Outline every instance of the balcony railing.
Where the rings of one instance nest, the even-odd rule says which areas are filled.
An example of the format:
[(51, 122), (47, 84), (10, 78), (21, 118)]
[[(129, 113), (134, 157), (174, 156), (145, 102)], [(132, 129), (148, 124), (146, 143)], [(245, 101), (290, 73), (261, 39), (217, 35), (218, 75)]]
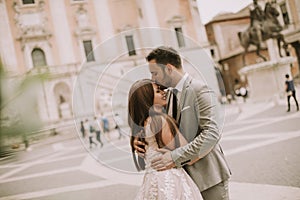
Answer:
[(80, 64), (78, 63), (74, 63), (70, 64), (61, 65), (47, 66), (41, 66), (32, 68), (31, 70), (26, 73), (29, 75), (48, 74), (51, 76), (62, 75), (74, 75), (78, 73), (80, 69)]

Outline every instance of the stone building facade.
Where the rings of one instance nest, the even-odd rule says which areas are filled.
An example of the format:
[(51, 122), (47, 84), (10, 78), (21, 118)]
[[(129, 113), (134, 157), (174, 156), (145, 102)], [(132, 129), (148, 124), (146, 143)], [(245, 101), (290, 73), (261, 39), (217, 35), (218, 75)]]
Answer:
[[(94, 0), (0, 0), (0, 56), (5, 69), (11, 77), (20, 77), (26, 74), (38, 74), (45, 71), (51, 75), (39, 86), (37, 110), (42, 121), (51, 124), (71, 119), (75, 111), (71, 109), (75, 104), (79, 107), (84, 106), (84, 100), (74, 103), (74, 85), (78, 81), (78, 76), (86, 68), (93, 70), (103, 69), (112, 56), (121, 55), (111, 63), (111, 66), (101, 84), (96, 82), (98, 77), (94, 77), (90, 84), (101, 85), (93, 97), (93, 105), (91, 110), (80, 112), (80, 115), (94, 114), (95, 109), (98, 113), (109, 111), (108, 106), (111, 102), (113, 85), (119, 78), (134, 67), (145, 63), (145, 56), (149, 49), (145, 48), (163, 44), (167, 44), (181, 51), (188, 51), (200, 46), (208, 46), (204, 25), (200, 21), (197, 4), (195, 0)], [(84, 98), (86, 90), (81, 90), (76, 98)], [(152, 28), (159, 31), (151, 31)], [(87, 100), (85, 104), (91, 104)], [(96, 75), (90, 72), (91, 76)]]

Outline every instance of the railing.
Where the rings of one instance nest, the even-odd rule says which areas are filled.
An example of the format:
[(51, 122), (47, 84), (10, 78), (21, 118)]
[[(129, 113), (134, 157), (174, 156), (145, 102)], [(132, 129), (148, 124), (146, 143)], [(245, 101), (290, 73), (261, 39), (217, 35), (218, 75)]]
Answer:
[(26, 73), (29, 75), (48, 74), (51, 76), (60, 75), (72, 75), (78, 73), (80, 69), (80, 64), (78, 63), (74, 63), (70, 64), (61, 65), (47, 66), (41, 66), (32, 68), (29, 72)]

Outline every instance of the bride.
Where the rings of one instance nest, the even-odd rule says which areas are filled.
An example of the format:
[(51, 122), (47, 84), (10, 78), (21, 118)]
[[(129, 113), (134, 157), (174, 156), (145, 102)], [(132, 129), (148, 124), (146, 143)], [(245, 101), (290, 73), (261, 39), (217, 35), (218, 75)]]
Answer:
[[(129, 92), (128, 109), (128, 122), (131, 129), (131, 140), (130, 142), (133, 155), (133, 160), (138, 171), (145, 170), (145, 173), (142, 186), (141, 186), (135, 199), (137, 200), (152, 199), (166, 200), (170, 199), (175, 200), (175, 199), (202, 200), (201, 194), (196, 185), (183, 168), (174, 168), (163, 171), (157, 171), (151, 168), (151, 161), (157, 156), (161, 154), (157, 149), (162, 148), (168, 150), (172, 150), (180, 146), (187, 144), (187, 142), (178, 129), (175, 121), (173, 118), (162, 112), (163, 108), (166, 104), (166, 102), (163, 91), (160, 90), (158, 85), (148, 79), (144, 79), (135, 82), (131, 87)], [(142, 141), (146, 142), (146, 151), (144, 159), (136, 155), (133, 145), (135, 137)], [(189, 162), (189, 164), (193, 164), (196, 160)]]

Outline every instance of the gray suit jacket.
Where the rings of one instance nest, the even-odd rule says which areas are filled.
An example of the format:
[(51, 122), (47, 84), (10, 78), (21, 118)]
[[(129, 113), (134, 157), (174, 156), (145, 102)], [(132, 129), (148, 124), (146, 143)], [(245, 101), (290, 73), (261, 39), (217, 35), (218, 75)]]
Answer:
[[(206, 83), (193, 79), (189, 76), (185, 82), (180, 98), (179, 105), (181, 116), (177, 114), (177, 123), (180, 117), (180, 123), (179, 127), (181, 132), (190, 144), (176, 149), (171, 152), (172, 157), (177, 167), (184, 167), (187, 172), (192, 178), (202, 192), (203, 191), (225, 180), (229, 179), (231, 173), (219, 143), (221, 136), (217, 120), (218, 114), (217, 106), (218, 102), (214, 92), (207, 87)], [(187, 163), (197, 158), (202, 158), (192, 165), (186, 165)]]

